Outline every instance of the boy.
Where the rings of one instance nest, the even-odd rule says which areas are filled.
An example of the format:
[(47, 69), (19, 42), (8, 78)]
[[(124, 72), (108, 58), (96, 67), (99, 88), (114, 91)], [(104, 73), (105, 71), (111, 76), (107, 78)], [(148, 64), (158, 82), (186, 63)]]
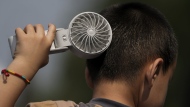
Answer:
[[(113, 36), (111, 45), (103, 54), (96, 58), (87, 60), (87, 65), (85, 73), (87, 83), (93, 90), (93, 98), (88, 104), (80, 103), (78, 105), (73, 102), (57, 101), (52, 101), (28, 104), (28, 107), (70, 107), (74, 106), (85, 107), (162, 107), (164, 103), (167, 91), (168, 85), (174, 71), (177, 59), (178, 47), (176, 38), (172, 29), (162, 14), (157, 10), (144, 4), (138, 3), (130, 3), (126, 4), (114, 5), (103, 10), (99, 13), (107, 19), (111, 26), (113, 31)], [(15, 30), (18, 38), (14, 61), (7, 67), (8, 70), (12, 70), (17, 73), (28, 77), (20, 79), (20, 78), (10, 75), (12, 76), (0, 79), (0, 107), (12, 107), (23, 90), (26, 86), (22, 79), (30, 81), (37, 71), (48, 63), (48, 53), (55, 34), (55, 26), (51, 24), (49, 26), (49, 32), (45, 37), (43, 27), (39, 24), (34, 26), (28, 24), (24, 30), (18, 28)], [(7, 83), (3, 85), (3, 80), (7, 79)], [(6, 75), (6, 72), (2, 73)]]

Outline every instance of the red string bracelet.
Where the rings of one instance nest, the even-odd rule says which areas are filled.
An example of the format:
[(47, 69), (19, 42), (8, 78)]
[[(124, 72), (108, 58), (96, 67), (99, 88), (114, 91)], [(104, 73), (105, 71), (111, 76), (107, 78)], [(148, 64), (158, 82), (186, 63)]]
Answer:
[[(6, 80), (8, 76), (9, 78), (9, 74), (15, 75), (16, 76), (22, 79), (28, 84), (30, 84), (30, 80), (26, 79), (26, 77), (19, 74), (6, 69), (3, 69), (1, 72), (2, 75), (3, 73), (6, 78), (3, 78)], [(6, 82), (5, 80), (4, 82)]]

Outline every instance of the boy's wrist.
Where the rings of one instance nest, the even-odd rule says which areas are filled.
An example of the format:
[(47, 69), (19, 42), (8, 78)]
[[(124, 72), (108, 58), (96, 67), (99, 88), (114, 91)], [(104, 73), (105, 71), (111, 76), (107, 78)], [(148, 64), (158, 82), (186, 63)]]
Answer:
[(23, 75), (26, 76), (30, 81), (36, 73), (39, 69), (39, 68), (34, 66), (35, 64), (34, 65), (29, 61), (25, 60), (27, 59), (21, 58), (15, 58), (7, 68), (8, 69)]

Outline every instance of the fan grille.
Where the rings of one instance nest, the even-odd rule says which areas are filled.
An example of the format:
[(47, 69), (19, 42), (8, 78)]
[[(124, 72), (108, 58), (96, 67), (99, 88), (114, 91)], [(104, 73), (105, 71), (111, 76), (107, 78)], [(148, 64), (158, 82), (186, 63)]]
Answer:
[(85, 12), (76, 16), (71, 22), (69, 27), (70, 29), (70, 40), (73, 45), (77, 48), (83, 52), (92, 54), (97, 53), (98, 53), (105, 50), (109, 45), (111, 41), (112, 35), (111, 27), (110, 26), (106, 19), (100, 15), (96, 13), (90, 12)]

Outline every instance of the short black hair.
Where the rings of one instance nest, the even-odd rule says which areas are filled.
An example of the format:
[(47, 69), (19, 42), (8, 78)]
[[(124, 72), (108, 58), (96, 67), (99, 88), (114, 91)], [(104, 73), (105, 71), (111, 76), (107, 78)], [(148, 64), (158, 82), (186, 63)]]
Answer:
[(112, 27), (113, 35), (111, 44), (107, 50), (103, 54), (96, 58), (92, 59), (87, 59), (87, 65), (91, 77), (93, 82), (97, 82), (102, 79), (114, 81), (120, 79), (134, 80), (138, 73), (149, 61), (153, 60), (158, 57), (163, 58), (164, 62), (162, 67), (164, 72), (166, 72), (169, 66), (174, 63), (177, 57), (178, 49), (178, 45), (173, 30), (168, 22), (162, 13), (156, 9), (152, 7), (145, 4), (140, 3), (136, 3), (132, 2), (134, 3), (117, 4), (109, 7), (101, 11), (100, 14), (106, 18)]

